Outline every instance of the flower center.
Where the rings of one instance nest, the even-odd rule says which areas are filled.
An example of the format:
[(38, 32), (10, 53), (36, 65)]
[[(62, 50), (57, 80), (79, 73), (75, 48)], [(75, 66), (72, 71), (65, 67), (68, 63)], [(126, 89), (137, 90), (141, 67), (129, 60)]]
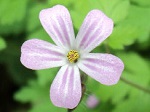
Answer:
[(70, 63), (76, 63), (78, 61), (79, 55), (78, 51), (74, 50), (70, 50), (67, 55), (67, 57)]

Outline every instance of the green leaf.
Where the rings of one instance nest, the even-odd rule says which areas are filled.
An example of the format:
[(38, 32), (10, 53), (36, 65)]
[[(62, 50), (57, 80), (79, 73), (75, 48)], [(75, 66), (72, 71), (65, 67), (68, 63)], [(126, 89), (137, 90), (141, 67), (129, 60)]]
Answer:
[(141, 6), (150, 6), (150, 0), (130, 0), (132, 3), (137, 4)]
[(111, 48), (116, 49), (123, 49), (125, 45), (126, 46), (133, 44), (136, 39), (137, 39), (139, 35), (138, 30), (139, 32), (138, 27), (130, 25), (121, 24), (115, 27), (114, 28), (113, 32), (110, 36), (108, 40), (108, 43)]
[(52, 4), (52, 6), (59, 4), (66, 6), (69, 8), (70, 7), (74, 4), (72, 3), (77, 3), (73, 0), (49, 0), (50, 4)]
[[(40, 100), (38, 99), (46, 98), (42, 96), (45, 96), (46, 93), (49, 94), (48, 91), (45, 91), (49, 89), (45, 87), (40, 87), (36, 81), (30, 81), (28, 86), (23, 87), (22, 89), (15, 93), (14, 97), (15, 99), (16, 100), (24, 103), (29, 102), (34, 102)], [(46, 96), (48, 96), (47, 94)]]
[(21, 64), (20, 59), (20, 46), (21, 46), (19, 41), (12, 39), (13, 40), (9, 39), (11, 40), (7, 40), (7, 45), (6, 49), (1, 52), (0, 53), (0, 62), (4, 63), (7, 69), (7, 71), (11, 80), (14, 83), (18, 85), (21, 85), (26, 84), (27, 81), (32, 78), (35, 78), (35, 74), (33, 70), (30, 70), (26, 68)]
[(28, 3), (28, 0), (22, 0), (24, 1), (18, 0), (1, 0), (0, 2), (0, 6), (2, 9), (0, 12), (0, 33), (7, 34), (9, 32), (13, 32), (17, 33), (21, 31), (24, 26), (24, 20), (26, 16), (27, 7)]
[(28, 39), (26, 40), (35, 38), (47, 41), (51, 43), (54, 43), (52, 39), (51, 38), (43, 28), (41, 25), (41, 28), (38, 29), (31, 33), (30, 32), (27, 38)]
[(37, 104), (33, 104), (32, 108), (27, 112), (67, 112), (67, 109), (62, 108), (54, 106), (50, 101), (50, 99), (46, 99), (45, 101), (39, 102), (41, 101), (37, 102), (35, 103)]
[(76, 29), (79, 29), (85, 17), (90, 10), (91, 8), (89, 6), (89, 2), (87, 1), (86, 3), (84, 0), (80, 0), (80, 2), (76, 2), (74, 5), (74, 6), (73, 10), (70, 10), (70, 12), (73, 22), (73, 24)]
[(43, 4), (45, 3), (41, 4), (43, 3), (39, 4), (33, 4), (33, 5), (29, 10), (29, 14), (27, 20), (27, 31), (30, 32), (31, 32), (38, 29), (38, 28), (42, 27), (42, 26), (39, 19), (39, 14), (41, 10), (48, 7), (47, 4)]
[(0, 51), (6, 48), (7, 45), (6, 44), (5, 40), (1, 37), (0, 38)]
[(123, 60), (123, 61), (125, 65), (125, 69), (128, 73), (129, 74), (124, 74), (124, 75), (126, 78), (131, 79), (139, 84), (144, 85), (142, 86), (147, 86), (148, 82), (149, 84), (150, 78), (150, 70), (146, 60), (145, 60), (137, 54), (132, 52), (128, 52), (127, 54), (125, 53), (121, 53), (117, 55)]
[(124, 20), (127, 16), (129, 7), (130, 6), (129, 1), (130, 0), (112, 0), (114, 1), (110, 0), (89, 0), (85, 2), (84, 0), (80, 0), (80, 2), (76, 2), (75, 6), (74, 4), (74, 9), (70, 11), (71, 15), (73, 19), (73, 21), (75, 28), (79, 29), (79, 28), (81, 25), (84, 19), (88, 12), (92, 10), (93, 9), (97, 9), (101, 10), (108, 16), (113, 19), (114, 22), (117, 23), (120, 21)]
[(50, 69), (40, 70), (36, 71), (38, 77), (37, 82), (38, 80), (39, 85), (44, 86), (47, 84), (51, 84), (51, 83), (59, 70), (59, 68), (52, 68)]
[(129, 0), (124, 0), (122, 1), (121, 1), (115, 5), (115, 7), (111, 13), (110, 16), (114, 21), (116, 23), (117, 23), (123, 20), (127, 17), (128, 13), (129, 5), (130, 7)]
[(119, 103), (116, 107), (112, 112), (132, 112), (134, 111), (139, 112), (148, 112), (150, 109), (149, 105), (150, 103), (150, 99), (149, 101), (150, 97), (149, 94), (145, 94), (144, 93), (140, 94), (139, 96), (137, 96), (134, 98), (127, 99)]
[[(0, 5), (3, 9), (3, 12), (1, 12), (1, 22), (2, 26), (3, 24), (7, 25), (8, 24), (12, 24), (12, 23), (21, 21), (25, 16), (26, 12), (25, 9), (26, 11), (26, 7), (28, 0), (21, 1), (19, 0), (12, 0), (14, 1), (8, 0), (1, 0), (1, 5)], [(5, 6), (8, 8), (3, 8)]]
[(13, 80), (15, 84), (20, 85), (26, 84), (29, 79), (34, 78), (35, 78), (35, 74), (34, 71), (28, 69), (23, 66), (20, 61), (20, 56), (12, 56), (14, 55), (7, 56), (8, 54), (6, 55), (5, 53), (5, 60), (6, 58), (5, 62), (7, 66), (8, 74), (9, 72), (12, 82)]
[(124, 20), (126, 17), (128, 13), (129, 5), (130, 7), (129, 0), (112, 0), (114, 1), (110, 0), (98, 0), (92, 1), (94, 0), (89, 0), (90, 4), (91, 4), (90, 6), (95, 9), (96, 8), (100, 9), (101, 10), (105, 13), (106, 13), (106, 15), (113, 19), (114, 22), (117, 23), (120, 21)]
[(128, 18), (125, 20), (123, 24), (130, 24), (132, 26), (137, 26), (139, 30), (140, 31), (136, 31), (140, 34), (138, 40), (140, 42), (145, 42), (147, 41), (149, 37), (150, 27), (150, 21), (149, 23), (150, 17), (150, 8), (136, 7), (138, 6), (131, 5), (129, 12)]
[(123, 49), (125, 45), (126, 46), (131, 45), (133, 43), (137, 40), (141, 45), (141, 48), (144, 47), (148, 46), (149, 40), (150, 24), (149, 25), (150, 15), (150, 8), (142, 8), (135, 6), (133, 6), (131, 5), (128, 17), (123, 21), (121, 22), (115, 27), (113, 32), (108, 41), (110, 47), (112, 47), (114, 49)]
[(135, 24), (140, 25), (144, 27), (145, 25), (145, 28), (149, 28), (150, 27), (150, 23), (148, 21), (150, 18), (150, 14), (149, 16), (150, 12), (150, 8), (137, 7), (137, 6), (132, 5), (130, 9), (129, 18), (131, 20), (135, 19), (134, 20), (136, 21), (132, 21), (134, 25)]
[[(114, 104), (115, 104), (123, 100), (126, 95), (129, 91), (130, 89), (128, 88), (129, 86), (120, 81), (115, 85), (111, 86), (109, 86), (103, 85), (98, 82), (97, 82), (93, 79), (89, 78), (86, 85), (88, 90), (97, 95), (97, 97), (101, 100), (99, 101), (105, 102), (109, 101), (110, 98)], [(117, 93), (117, 97), (116, 95)], [(123, 88), (125, 89), (122, 89)]]
[(29, 85), (24, 87), (14, 95), (14, 98), (19, 101), (24, 102), (22, 103), (31, 102), (32, 104), (32, 108), (27, 112), (49, 112), (47, 111), (58, 112), (56, 111), (66, 112), (66, 109), (61, 108), (54, 106), (50, 100), (49, 95), (49, 86), (41, 87), (38, 83), (37, 81), (33, 80), (32, 79), (29, 83)]

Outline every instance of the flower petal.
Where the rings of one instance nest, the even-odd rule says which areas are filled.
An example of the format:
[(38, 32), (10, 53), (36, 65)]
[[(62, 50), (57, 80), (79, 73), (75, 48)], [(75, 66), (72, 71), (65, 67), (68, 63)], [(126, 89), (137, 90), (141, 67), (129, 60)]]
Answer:
[(107, 85), (112, 85), (117, 83), (119, 79), (124, 68), (124, 65), (122, 61), (117, 57), (110, 54), (91, 53), (87, 54), (89, 55), (84, 56), (84, 59), (79, 61), (81, 62), (79, 64), (78, 62), (78, 67), (84, 72), (88, 75), (90, 76), (101, 83)]
[(51, 86), (50, 93), (50, 97), (54, 105), (59, 106), (57, 107), (62, 107), (71, 109), (75, 108), (78, 104), (80, 100), (81, 96), (81, 84), (79, 70), (77, 66), (70, 66), (66, 65), (64, 66), (60, 69), (53, 82)]
[(45, 9), (41, 11), (39, 16), (41, 23), (42, 24), (44, 28), (51, 37), (55, 43), (59, 46), (67, 48), (70, 47), (72, 47), (73, 43), (75, 39), (73, 27), (72, 22), (70, 15), (68, 11), (65, 7), (60, 5), (57, 5), (51, 8)]
[(84, 52), (89, 52), (96, 47), (103, 41), (112, 33), (113, 27), (113, 21), (104, 14), (104, 13), (99, 10), (93, 10), (89, 12), (86, 17), (80, 29), (76, 39), (77, 49), (81, 49), (81, 51), (84, 50)]
[(61, 66), (65, 64), (66, 63), (65, 61), (65, 57), (62, 49), (61, 49), (57, 46), (51, 44), (45, 41), (36, 39), (33, 39), (29, 40), (25, 42), (24, 43), (21, 48), (21, 63), (28, 68), (37, 70), (42, 69), (50, 68), (55, 67)]

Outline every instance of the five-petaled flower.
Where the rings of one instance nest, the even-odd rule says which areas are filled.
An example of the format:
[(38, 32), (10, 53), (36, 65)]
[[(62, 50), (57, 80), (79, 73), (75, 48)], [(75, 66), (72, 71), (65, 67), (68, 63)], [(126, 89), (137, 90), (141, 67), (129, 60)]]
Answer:
[(21, 48), (21, 61), (24, 66), (31, 69), (36, 70), (44, 69), (62, 66), (58, 72), (51, 86), (50, 91), (50, 97), (53, 104), (57, 106), (71, 109), (76, 107), (80, 101), (82, 92), (81, 87), (81, 81), (80, 76), (79, 69), (85, 73), (99, 82), (106, 85), (112, 85), (117, 83), (124, 68), (123, 62), (117, 57), (110, 54), (90, 53), (90, 52), (109, 36), (112, 32), (113, 28), (113, 21), (109, 18), (102, 12), (99, 10), (93, 10), (88, 13), (75, 39), (75, 37), (72, 22), (70, 15), (68, 11), (65, 7), (60, 5), (55, 6), (41, 11), (39, 17), (42, 25), (48, 34), (49, 34), (56, 45), (50, 43), (42, 40), (36, 39), (32, 39), (25, 42), (24, 43)]

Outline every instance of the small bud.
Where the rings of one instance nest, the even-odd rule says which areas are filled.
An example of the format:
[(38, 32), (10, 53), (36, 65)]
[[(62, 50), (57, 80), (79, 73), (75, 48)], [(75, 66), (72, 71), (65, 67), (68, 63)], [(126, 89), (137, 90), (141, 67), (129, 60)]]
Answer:
[(86, 104), (88, 108), (94, 108), (99, 104), (99, 100), (97, 99), (95, 95), (90, 95), (87, 99)]

